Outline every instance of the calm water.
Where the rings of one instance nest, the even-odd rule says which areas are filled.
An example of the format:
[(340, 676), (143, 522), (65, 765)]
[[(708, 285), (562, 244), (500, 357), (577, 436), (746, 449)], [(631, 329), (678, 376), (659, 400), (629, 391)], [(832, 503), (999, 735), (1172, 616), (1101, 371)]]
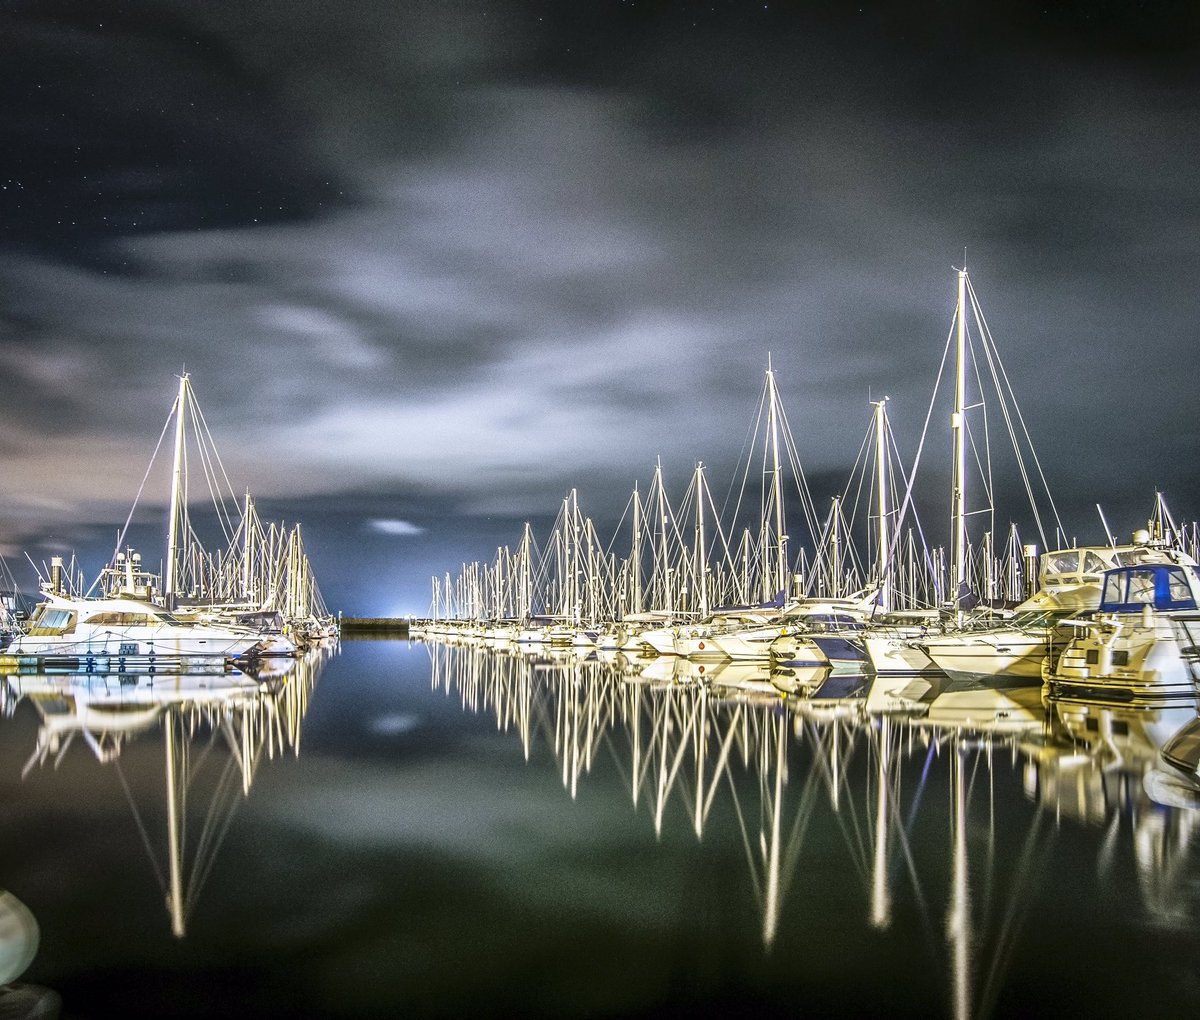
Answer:
[(400, 1014), (679, 1015), (750, 1008), (760, 1015), (1185, 1015), (1200, 1008), (1200, 812), (1159, 807), (1142, 790), (1162, 739), (1194, 714), (1194, 708), (1132, 716), (1092, 708), (1046, 717), (1036, 697), (1005, 701), (991, 725), (963, 728), (937, 707), (924, 721), (863, 717), (855, 700), (780, 698), (755, 671), (725, 670), (713, 685), (682, 682), (662, 663), (650, 668), (402, 642), (345, 642), (338, 656), (305, 665), (271, 694), (237, 689), (220, 677), (70, 687), (65, 679), (13, 679), (0, 729), (0, 882), (37, 916), (41, 945), (22, 981), (56, 990), (66, 1016), (391, 1016)]

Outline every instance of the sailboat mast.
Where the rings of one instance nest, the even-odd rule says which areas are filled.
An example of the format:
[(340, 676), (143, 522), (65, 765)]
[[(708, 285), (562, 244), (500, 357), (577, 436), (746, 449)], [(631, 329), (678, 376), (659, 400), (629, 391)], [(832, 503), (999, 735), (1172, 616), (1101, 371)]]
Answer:
[(639, 491), (635, 483), (633, 494), (633, 517), (631, 559), (630, 563), (632, 570), (631, 582), (632, 594), (630, 605), (631, 612), (640, 613), (643, 608), (642, 585), (642, 563), (641, 534), (643, 528), (641, 503)]
[(654, 481), (657, 492), (657, 500), (656, 511), (659, 529), (655, 569), (659, 574), (659, 590), (665, 593), (660, 607), (670, 610), (675, 609), (671, 584), (667, 538), (668, 515), (662, 475), (661, 458), (657, 458)]
[(889, 612), (892, 607), (892, 594), (889, 573), (890, 540), (888, 522), (888, 501), (886, 439), (887, 423), (886, 398), (875, 403), (877, 493), (878, 497), (878, 576), (880, 588), (878, 604), (880, 612)]
[(967, 579), (966, 477), (966, 420), (965, 416), (966, 394), (966, 306), (967, 272), (963, 269), (958, 271), (957, 345), (955, 404), (951, 422), (954, 444), (952, 525), (953, 531), (953, 559), (951, 573), (951, 598), (957, 600)]
[(833, 497), (831, 509), (830, 550), (830, 581), (826, 597), (837, 598), (841, 597), (842, 593), (841, 572), (842, 574), (841, 555), (840, 524), (840, 501), (838, 497)]
[(254, 587), (253, 583), (254, 573), (253, 555), (254, 551), (253, 520), (253, 502), (250, 494), (247, 490), (245, 497), (243, 516), (243, 542), (242, 583), (241, 600), (247, 602), (254, 601)]
[(185, 430), (185, 407), (189, 377), (186, 373), (180, 377), (176, 408), (176, 428), (170, 500), (167, 550), (163, 591), (168, 607), (172, 609), (178, 581), (176, 575), (182, 506), (186, 501), (184, 470)]
[(776, 561), (774, 565), (774, 576), (771, 586), (772, 590), (765, 594), (767, 600), (774, 598), (779, 592), (783, 592), (786, 599), (787, 572), (786, 536), (784, 532), (783, 496), (778, 443), (778, 399), (773, 370), (769, 357), (767, 375), (769, 392), (768, 423), (770, 434), (772, 469), (772, 484), (771, 497), (774, 513), (774, 525), (776, 544)]
[(519, 553), (520, 587), (520, 599), (517, 609), (517, 617), (526, 625), (532, 612), (533, 601), (532, 588), (532, 536), (530, 523), (525, 521), (523, 537)]
[(706, 541), (704, 511), (704, 494), (705, 488), (703, 466), (702, 462), (697, 464), (695, 484), (696, 492), (696, 528), (694, 556), (694, 584), (696, 591), (695, 605), (701, 616), (707, 616), (709, 612), (708, 588), (706, 573)]

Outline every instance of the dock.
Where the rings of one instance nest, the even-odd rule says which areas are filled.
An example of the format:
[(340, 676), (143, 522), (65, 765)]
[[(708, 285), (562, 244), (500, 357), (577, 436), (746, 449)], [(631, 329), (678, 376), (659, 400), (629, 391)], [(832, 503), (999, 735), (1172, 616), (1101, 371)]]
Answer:
[(371, 637), (407, 637), (409, 629), (409, 618), (376, 618), (342, 617), (340, 624), (342, 636), (351, 637), (358, 636)]

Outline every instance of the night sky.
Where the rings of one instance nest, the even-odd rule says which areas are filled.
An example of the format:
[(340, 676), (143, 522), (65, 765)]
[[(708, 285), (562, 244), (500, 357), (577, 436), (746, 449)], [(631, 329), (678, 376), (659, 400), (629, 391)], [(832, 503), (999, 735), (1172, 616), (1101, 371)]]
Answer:
[[(430, 577), (518, 540), (522, 520), (551, 518), (573, 485), (587, 514), (614, 525), (636, 480), (644, 489), (660, 455), (670, 489), (681, 496), (697, 459), (723, 490), (752, 423), (769, 354), (818, 504), (840, 487), (870, 421), (870, 400), (885, 394), (906, 457), (915, 452), (953, 310), (963, 253), (1069, 532), (1081, 541), (1102, 541), (1096, 502), (1121, 535), (1142, 523), (1159, 488), (1182, 519), (1200, 514), (1200, 430), (1195, 422), (1196, 282), (1200, 277), (1200, 6), (1190, 3), (849, 4), (257, 0), (253, 3), (14, 0), (0, 12), (0, 467), (0, 549), (23, 584), (33, 577), (25, 558), (75, 551), (97, 572), (136, 494), (184, 369), (189, 373), (233, 486), (256, 493), (263, 516), (304, 522), (309, 552), (330, 605), (353, 616), (425, 611)], [(936, 412), (927, 457), (931, 504), (947, 512), (948, 410)], [(166, 461), (138, 506), (146, 557), (160, 556)], [(944, 542), (942, 518), (926, 528)]]

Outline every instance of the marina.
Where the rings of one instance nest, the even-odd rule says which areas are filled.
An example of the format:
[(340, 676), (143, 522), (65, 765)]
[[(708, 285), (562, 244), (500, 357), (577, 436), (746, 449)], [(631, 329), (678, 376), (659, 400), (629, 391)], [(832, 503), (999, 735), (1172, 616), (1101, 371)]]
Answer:
[(1035, 1017), (1197, 1017), (1200, 1006), (1200, 433), (1196, 423), (1200, 9), (1188, 4), (778, 4), (621, 2), (180, 4), (158, 0), (19, 0), (0, 9), (0, 144), (0, 1020), (211, 1019), (870, 1017), (977, 1020)]
[[(1059, 697), (1074, 691), (1133, 704), (1185, 701), (1195, 695), (1199, 667), (1192, 625), (1200, 626), (1197, 524), (1179, 526), (1159, 491), (1145, 525), (1120, 544), (1096, 503), (1107, 545), (1071, 545), (967, 270), (959, 269), (954, 313), (916, 456), (908, 468), (899, 459), (885, 399), (873, 402), (872, 421), (848, 480), (823, 518), (818, 514), (770, 359), (751, 435), (723, 506), (716, 504), (701, 462), (681, 500), (670, 501), (660, 460), (645, 498), (636, 485), (621, 522), (608, 542), (583, 510), (575, 488), (564, 499), (550, 535), (540, 546), (527, 522), (519, 544), (432, 580), (431, 616), (409, 628), (415, 637), (476, 639), (499, 646), (566, 648), (685, 659), (692, 663), (744, 663), (857, 672), (868, 676), (874, 709), (927, 708), (928, 699), (954, 679), (1019, 682)], [(950, 532), (947, 546), (933, 546), (916, 512), (918, 470), (943, 377), (950, 377)], [(1041, 546), (1022, 541), (1016, 523), (998, 540), (994, 454), (999, 450), (987, 431), (988, 404), (999, 408)]]
[[(1162, 494), (1123, 543), (1096, 506), (1108, 543), (1077, 545), (1031, 480), (1045, 478), (965, 269), (958, 271), (956, 309), (937, 379), (952, 378), (949, 543), (933, 547), (917, 513), (925, 434), (907, 466), (891, 429), (888, 398), (876, 399), (851, 477), (819, 513), (770, 359), (738, 476), (721, 502), (701, 461), (681, 499), (671, 499), (661, 459), (608, 540), (572, 488), (542, 542), (526, 522), (517, 545), (433, 579), (430, 616), (345, 616), (327, 609), (297, 526), (262, 522), (251, 495), (234, 495), (186, 373), (159, 441), (174, 436), (164, 557), (158, 573), (125, 541), (130, 517), (91, 587), (75, 559), (51, 558), (32, 610), (10, 613), (0, 661), (0, 778), (7, 833), (0, 869), (19, 897), (2, 901), (0, 1008), (21, 1015), (346, 1016), (422, 1014), (655, 1015), (721, 1011), (979, 1017), (1194, 1009), (1200, 791), (1195, 731), (1200, 694), (1200, 527), (1176, 522)], [(1038, 543), (1024, 541), (1015, 522), (998, 538), (991, 440), (979, 441), (988, 398), (1002, 410)], [(213, 553), (201, 540), (187, 466), (201, 464), (220, 535)], [(1053, 978), (1062, 957), (1090, 974), (1085, 988)], [(80, 883), (117, 870), (121, 880), (85, 890)], [(991, 369), (991, 398), (981, 393), (980, 356)], [(87, 926), (71, 922), (82, 895)]]

